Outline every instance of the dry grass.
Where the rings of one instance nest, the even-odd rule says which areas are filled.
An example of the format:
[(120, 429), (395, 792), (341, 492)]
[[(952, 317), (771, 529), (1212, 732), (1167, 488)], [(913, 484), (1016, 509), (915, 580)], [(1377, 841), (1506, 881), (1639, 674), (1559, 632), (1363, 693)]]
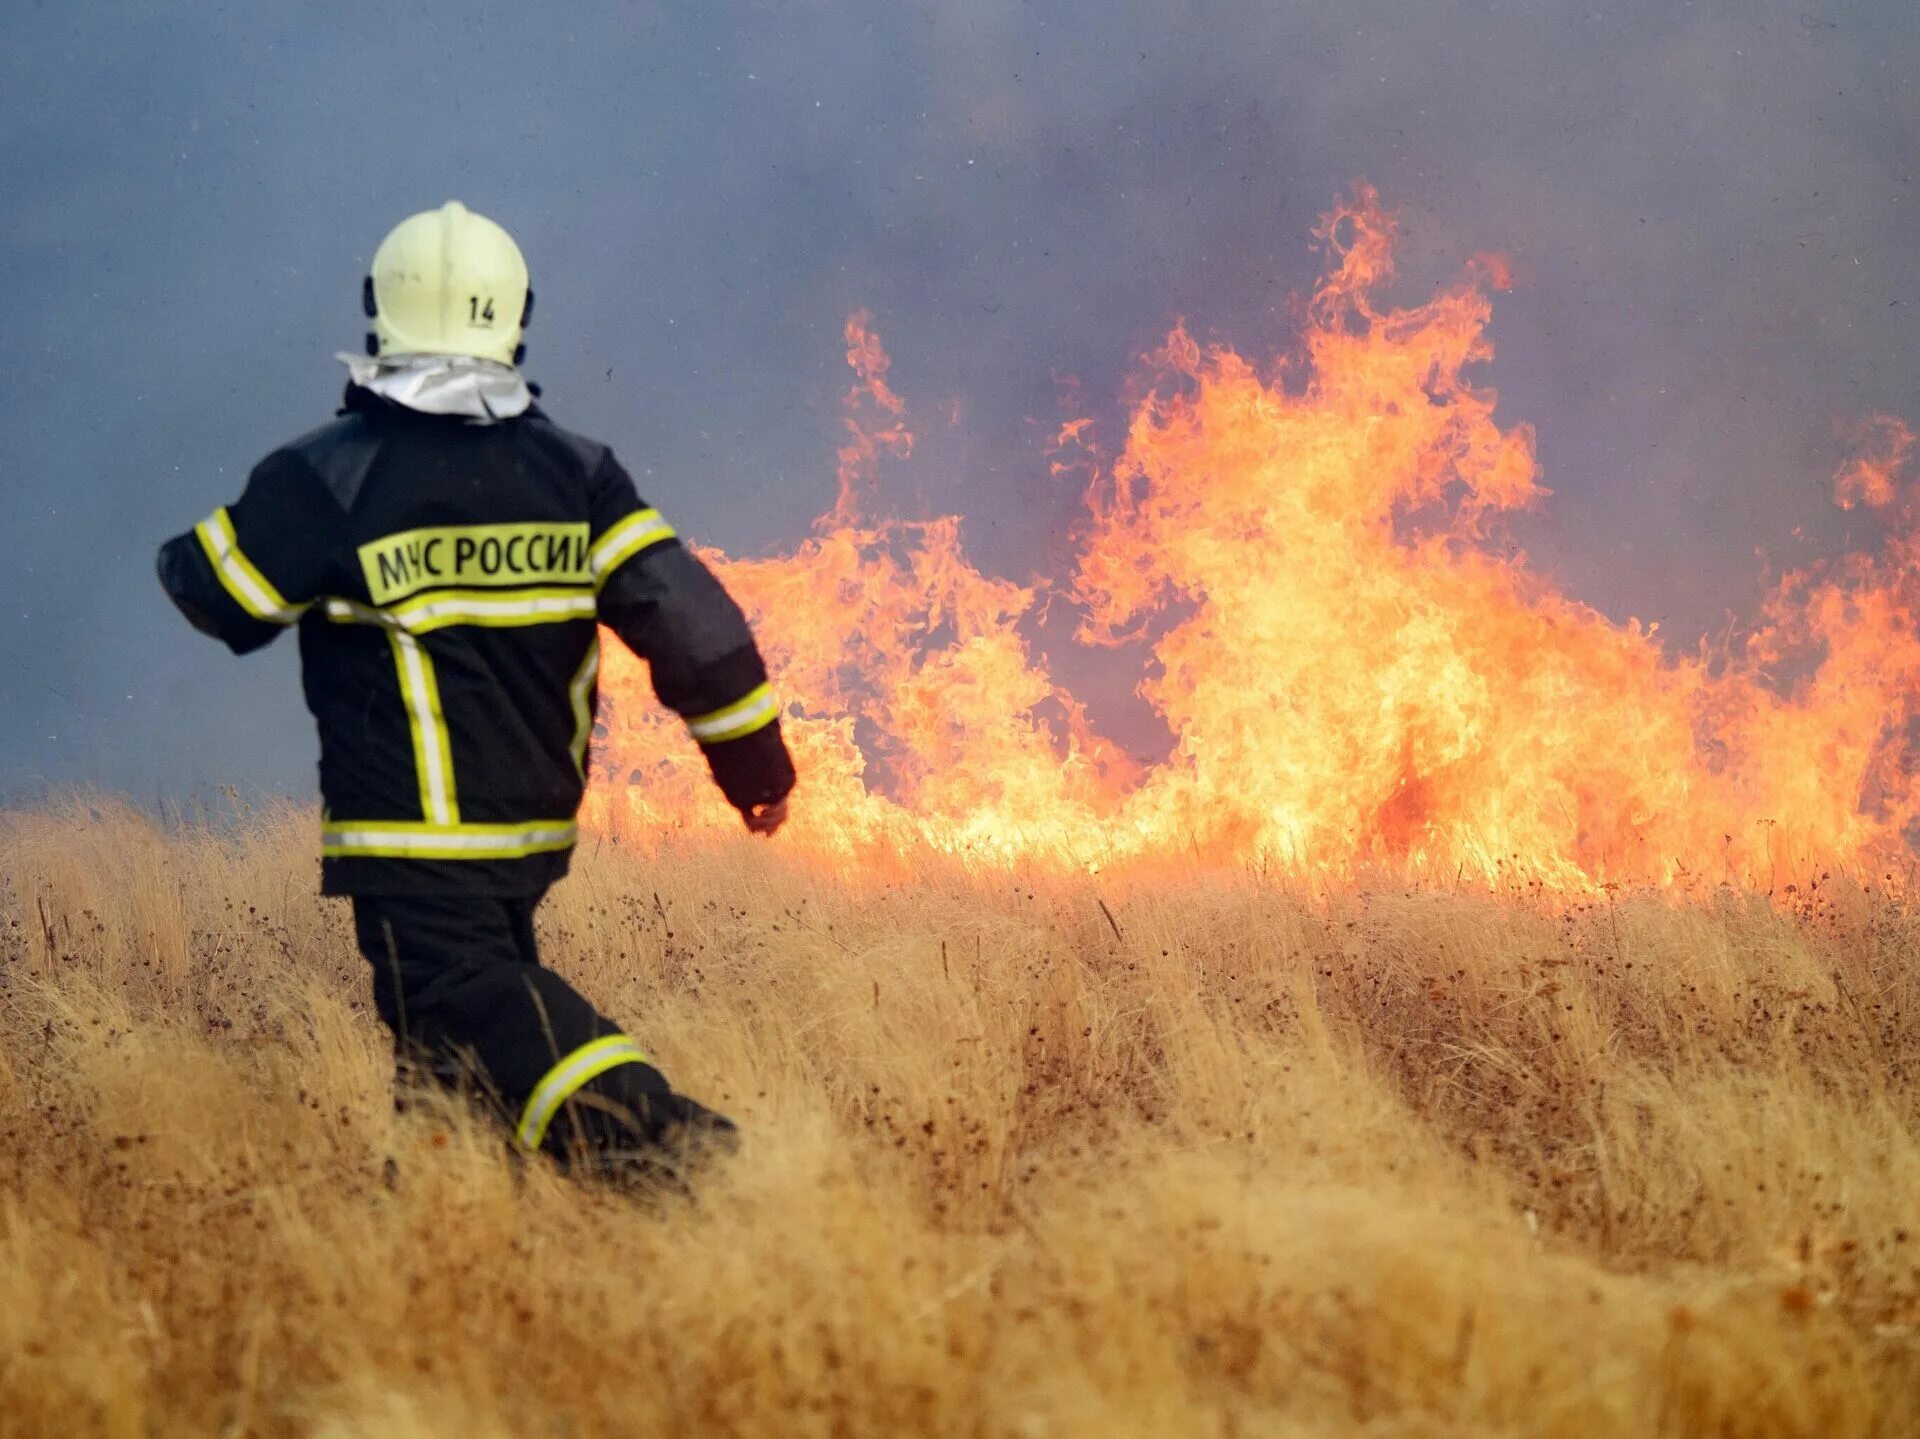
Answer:
[(1329, 893), (1250, 876), (1074, 881), (972, 876), (929, 859), (911, 884), (855, 883), (746, 842), (658, 856), (590, 854), (542, 912), (550, 960), (633, 1027), (681, 1086), (736, 1113), (749, 1147), (692, 1202), (634, 1203), (502, 1163), (489, 1134), (456, 1116), (396, 1116), (343, 907), (316, 899), (308, 819), (269, 811), (231, 832), (163, 830), (111, 803), (0, 816), (0, 1431), (27, 1434), (585, 1435), (607, 1433), (875, 1434), (1886, 1435), (1920, 1432), (1920, 923), (1906, 905), (1838, 881), (1778, 904), (1729, 893), (1684, 907), (1645, 897), (1583, 907), (1385, 888)]

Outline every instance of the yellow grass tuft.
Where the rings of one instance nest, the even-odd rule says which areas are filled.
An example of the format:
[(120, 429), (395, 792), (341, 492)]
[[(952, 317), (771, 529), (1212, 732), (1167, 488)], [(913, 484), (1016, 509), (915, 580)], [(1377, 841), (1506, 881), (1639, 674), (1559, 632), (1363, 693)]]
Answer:
[(1159, 875), (1074, 880), (968, 872), (928, 855), (909, 884), (827, 873), (768, 844), (701, 842), (651, 857), (591, 845), (541, 914), (549, 960), (631, 1027), (679, 1085), (740, 1119), (747, 1147), (691, 1201), (634, 1202), (502, 1162), (496, 1136), (459, 1111), (399, 1116), (343, 904), (316, 899), (311, 816), (273, 807), (230, 824), (166, 827), (108, 800), (0, 816), (0, 1430), (8, 1434), (423, 1436), (749, 1434), (1823, 1436), (1920, 1434), (1920, 921), (1905, 903), (1837, 879), (1779, 902), (1728, 892), (1680, 906), (1649, 895), (1583, 903), (1372, 886), (1327, 893), (1266, 875)]

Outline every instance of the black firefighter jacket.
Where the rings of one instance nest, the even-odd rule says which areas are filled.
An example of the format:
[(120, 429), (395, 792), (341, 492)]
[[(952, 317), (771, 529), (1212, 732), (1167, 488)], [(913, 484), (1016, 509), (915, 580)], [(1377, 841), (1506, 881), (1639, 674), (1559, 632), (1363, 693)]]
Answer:
[(161, 547), (158, 572), (169, 595), (195, 626), (244, 654), (298, 625), (305, 699), (319, 726), (325, 892), (534, 894), (565, 872), (574, 839), (595, 710), (599, 623), (607, 625), (649, 665), (658, 698), (684, 718), (728, 799), (743, 811), (786, 795), (794, 778), (762, 660), (740, 608), (636, 488), (607, 448), (561, 429), (537, 410), (488, 424), (413, 412), (353, 387), (337, 420), (273, 452), (253, 470), (242, 498)]

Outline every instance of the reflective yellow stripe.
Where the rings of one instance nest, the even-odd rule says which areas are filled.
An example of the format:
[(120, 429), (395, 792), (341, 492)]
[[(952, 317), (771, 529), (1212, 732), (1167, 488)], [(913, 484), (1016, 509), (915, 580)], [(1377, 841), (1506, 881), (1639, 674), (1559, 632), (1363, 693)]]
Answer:
[(677, 537), (677, 531), (654, 509), (650, 507), (636, 511), (612, 526), (592, 548), (590, 563), (596, 589), (603, 587), (610, 575), (629, 558), (652, 545)]
[(389, 630), (401, 694), (407, 710), (418, 777), (422, 811), (427, 821), (440, 826), (458, 825), (459, 818), (450, 748), (433, 662), (424, 645), (407, 632)]
[(291, 605), (246, 557), (239, 547), (227, 508), (221, 507), (195, 527), (195, 533), (221, 584), (241, 608), (254, 618), (274, 623), (291, 624), (297, 620), (306, 607)]
[(336, 597), (326, 601), (326, 616), (334, 622), (377, 625), (419, 634), (451, 626), (514, 627), (594, 618), (596, 607), (594, 594), (585, 588), (533, 588), (508, 592), (458, 590), (436, 591), (383, 609)]
[(545, 820), (514, 824), (436, 824), (423, 822), (370, 820), (366, 821), (329, 821), (323, 825), (323, 855), (332, 858), (364, 856), (371, 857), (439, 859), (506, 859), (568, 848), (577, 841), (577, 824), (571, 820)]
[(612, 1035), (595, 1040), (574, 1050), (548, 1070), (529, 1097), (516, 1131), (520, 1144), (530, 1151), (542, 1144), (552, 1120), (562, 1105), (587, 1083), (619, 1065), (646, 1062), (645, 1056), (634, 1041), (626, 1035)]
[(704, 715), (686, 718), (685, 723), (696, 739), (703, 743), (714, 743), (741, 738), (764, 727), (777, 717), (778, 706), (769, 685), (762, 684), (742, 699), (731, 705)]
[(597, 630), (587, 652), (570, 685), (570, 695), (575, 721), (575, 733), (570, 747), (575, 767), (584, 781), (586, 774), (586, 753), (592, 725), (592, 697), (599, 664), (599, 637)]

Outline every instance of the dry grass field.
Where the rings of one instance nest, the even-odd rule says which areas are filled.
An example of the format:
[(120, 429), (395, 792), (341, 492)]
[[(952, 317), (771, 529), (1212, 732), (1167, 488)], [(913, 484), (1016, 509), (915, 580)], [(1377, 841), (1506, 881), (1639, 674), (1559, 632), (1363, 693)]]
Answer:
[(653, 856), (591, 845), (542, 913), (550, 960), (631, 1026), (678, 1084), (739, 1118), (747, 1145), (691, 1199), (631, 1200), (503, 1162), (493, 1135), (458, 1113), (398, 1115), (343, 905), (317, 899), (310, 816), (267, 809), (231, 825), (166, 829), (108, 801), (0, 816), (0, 1431), (36, 1435), (568, 1436), (646, 1434), (1850, 1436), (1920, 1434), (1920, 920), (1909, 904), (1840, 878), (1778, 895), (1551, 897), (1311, 883), (1246, 873), (1067, 879), (967, 871), (929, 855), (906, 881), (838, 874), (774, 844), (690, 842)]

